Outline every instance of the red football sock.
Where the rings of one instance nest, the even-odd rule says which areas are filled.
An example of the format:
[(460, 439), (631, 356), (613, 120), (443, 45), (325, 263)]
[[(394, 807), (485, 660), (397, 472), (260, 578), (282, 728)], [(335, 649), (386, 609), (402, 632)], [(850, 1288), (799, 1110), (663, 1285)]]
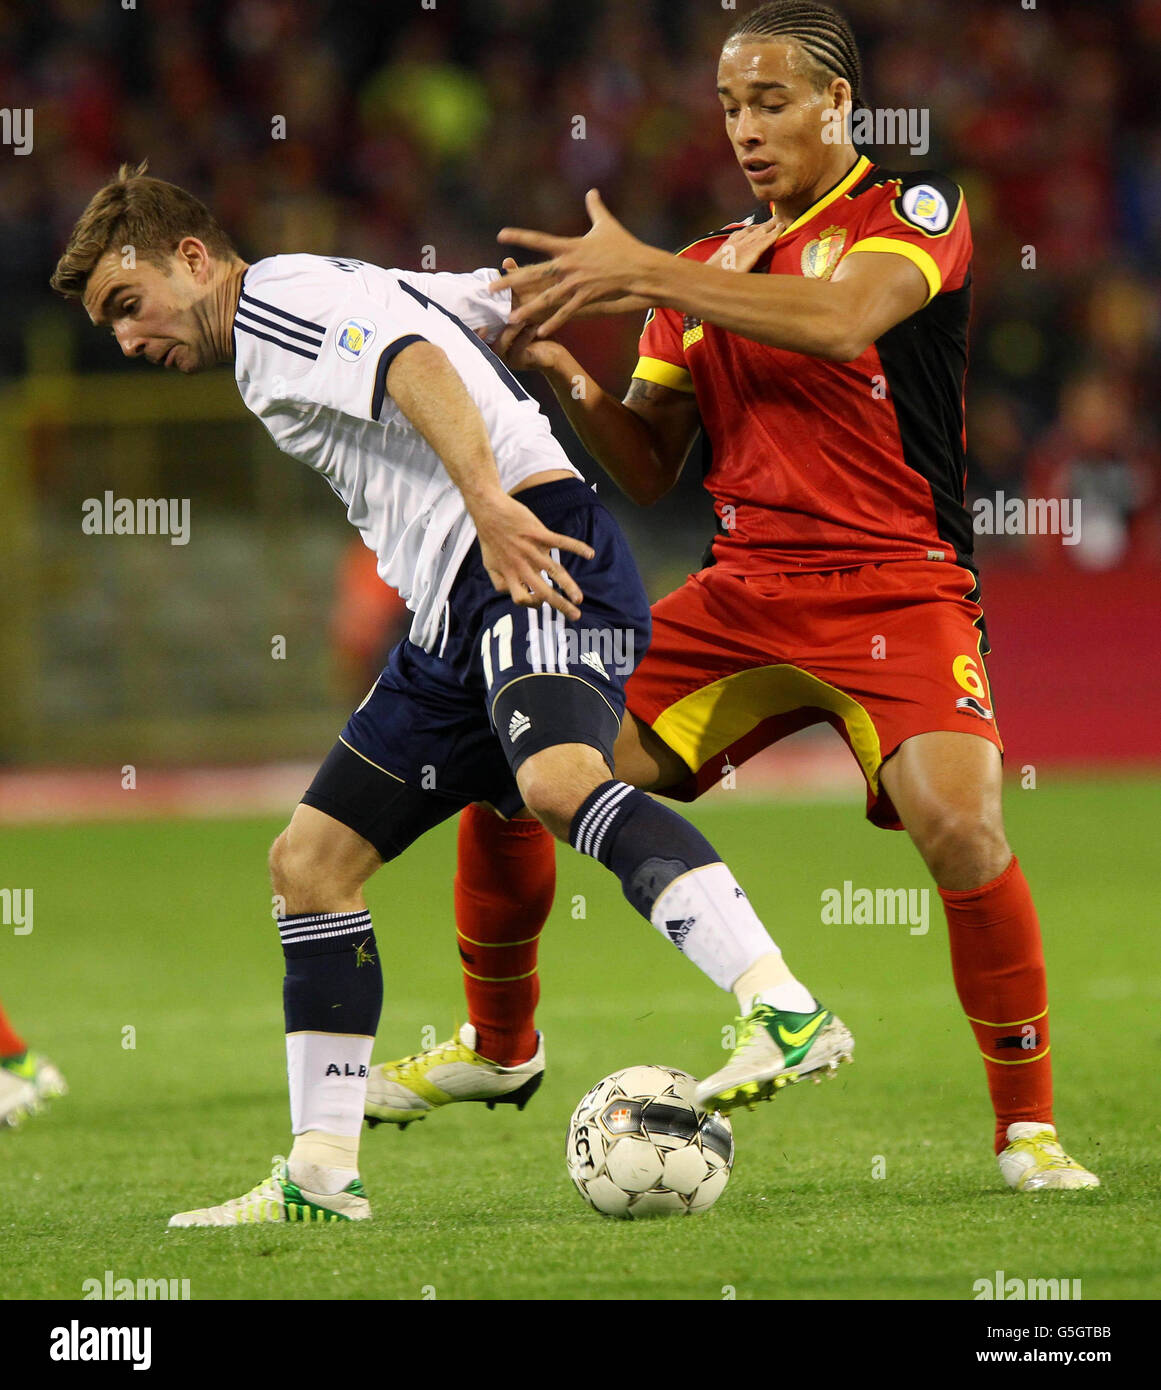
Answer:
[(26, 1044), (12, 1028), (4, 1012), (2, 1004), (0, 1006), (0, 1059), (22, 1056), (26, 1050)]
[(1051, 1070), (1045, 969), (1038, 919), (1026, 880), (1015, 857), (997, 879), (976, 889), (961, 891), (940, 890), (948, 920), (953, 974), (958, 994), (984, 1058), (990, 1095), (996, 1116), (995, 1147), (997, 1154), (1007, 1144), (1006, 1127), (1013, 1122), (1053, 1123)]
[(458, 944), (463, 968), (469, 1020), (477, 1030), (477, 1052), (504, 1066), (518, 1065), (532, 1057), (538, 1047), (533, 1019), (540, 991), (537, 963), (538, 938), (550, 911), (555, 891), (555, 847), (552, 835), (535, 819), (504, 820), (485, 808), (470, 804), (461, 814), (458, 839), (458, 867), (454, 886)]

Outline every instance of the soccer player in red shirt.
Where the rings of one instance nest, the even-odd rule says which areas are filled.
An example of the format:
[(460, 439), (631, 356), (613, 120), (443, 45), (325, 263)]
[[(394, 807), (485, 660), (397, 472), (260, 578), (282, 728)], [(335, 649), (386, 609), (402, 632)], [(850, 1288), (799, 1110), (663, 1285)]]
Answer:
[[(809, 724), (829, 722), (847, 742), (867, 781), (867, 816), (878, 826), (907, 830), (937, 883), (947, 914), (955, 985), (983, 1056), (996, 1119), (995, 1149), (1005, 1181), (1020, 1191), (1097, 1186), (1098, 1179), (1062, 1152), (1053, 1123), (1045, 970), (1037, 917), (1027, 883), (1005, 837), (1001, 809), (1001, 749), (984, 662), (987, 647), (965, 500), (963, 393), (971, 290), (972, 235), (962, 190), (938, 173), (892, 174), (859, 155), (843, 136), (859, 99), (860, 61), (847, 21), (825, 4), (777, 0), (743, 18), (725, 41), (717, 77), (727, 132), (760, 210), (672, 256), (636, 241), (590, 192), (591, 233), (576, 239), (506, 228), (499, 239), (549, 256), (503, 280), (520, 302), (501, 345), (511, 366), (545, 373), (585, 446), (629, 496), (647, 505), (671, 489), (700, 428), (712, 449), (705, 480), (720, 523), (710, 564), (653, 607), (653, 644), (628, 684), (628, 710), (616, 749), (617, 776), (642, 788), (689, 800), (756, 751)], [(530, 831), (473, 809), (461, 826), (457, 911), (475, 1042), (377, 1069), (372, 1084), (389, 1119), (410, 1085), (420, 1114), (448, 1099), (476, 1098), (461, 1075), (444, 1094), (438, 1081), (485, 1058), (516, 1079), (534, 1050), (535, 948), (549, 874)], [(648, 310), (639, 363), (624, 403), (605, 392), (551, 335), (574, 313)], [(786, 1031), (761, 1004), (744, 1020), (735, 1054), (697, 1090), (702, 1105), (727, 1110), (776, 1093), (751, 1078), (775, 1070), (788, 1051)], [(536, 891), (525, 899), (522, 860)]]

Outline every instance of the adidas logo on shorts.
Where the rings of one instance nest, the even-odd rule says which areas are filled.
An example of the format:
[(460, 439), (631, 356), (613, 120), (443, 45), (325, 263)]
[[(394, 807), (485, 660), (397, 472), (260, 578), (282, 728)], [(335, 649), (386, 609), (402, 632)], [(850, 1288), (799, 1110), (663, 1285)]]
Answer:
[(594, 652), (590, 650), (583, 653), (580, 657), (581, 663), (587, 665), (607, 680), (609, 679), (607, 671), (600, 657)]
[(514, 710), (508, 728), (508, 737), (511, 742), (515, 742), (517, 738), (531, 727), (531, 719), (518, 710)]

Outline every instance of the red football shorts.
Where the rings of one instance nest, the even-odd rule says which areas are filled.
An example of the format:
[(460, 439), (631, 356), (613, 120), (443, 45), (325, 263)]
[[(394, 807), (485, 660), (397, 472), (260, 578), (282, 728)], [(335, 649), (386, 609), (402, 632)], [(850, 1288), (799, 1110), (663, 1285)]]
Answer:
[(714, 566), (690, 576), (684, 585), (652, 606), (653, 643), (627, 684), (627, 707), (684, 760), (692, 775), (664, 793), (678, 800), (692, 800), (745, 760), (785, 736), (819, 722), (831, 723), (849, 745), (867, 781), (867, 816), (875, 825), (901, 830), (897, 812), (878, 782), (881, 765), (908, 737), (932, 731), (968, 732), (989, 740), (1002, 752), (982, 653), (981, 608), (974, 599), (975, 577), (959, 565), (943, 562), (899, 561), (821, 573), (744, 575)]

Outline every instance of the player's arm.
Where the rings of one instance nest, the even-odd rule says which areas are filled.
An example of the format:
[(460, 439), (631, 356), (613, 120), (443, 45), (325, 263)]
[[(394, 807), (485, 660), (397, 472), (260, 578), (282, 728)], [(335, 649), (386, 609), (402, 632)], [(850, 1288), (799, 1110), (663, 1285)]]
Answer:
[[(602, 388), (562, 344), (537, 338), (531, 324), (507, 328), (493, 348), (513, 371), (537, 370), (544, 375), (582, 444), (625, 494), (640, 505), (651, 505), (675, 485), (700, 427), (700, 415), (692, 394), (634, 378), (623, 402)], [(515, 261), (507, 258), (503, 266), (508, 273), (517, 269)]]
[(919, 310), (940, 287), (934, 261), (924, 270), (915, 257), (876, 250), (849, 254), (830, 281), (778, 275), (743, 275), (657, 250), (637, 240), (614, 219), (594, 192), (586, 200), (594, 227), (584, 238), (562, 238), (523, 229), (504, 229), (499, 239), (547, 253), (552, 259), (512, 272), (502, 283), (522, 300), (509, 322), (538, 322), (540, 336), (549, 337), (577, 312), (626, 295), (643, 297), (652, 304), (694, 316), (757, 342), (834, 361), (852, 361), (883, 333)]
[(624, 402), (602, 388), (561, 344), (551, 343), (537, 345), (550, 350), (540, 367), (584, 447), (627, 496), (640, 505), (651, 505), (667, 493), (676, 483), (700, 427), (699, 411), (692, 395), (639, 379), (632, 380)]
[(634, 377), (623, 402), (601, 388), (569, 354), (565, 353), (559, 368), (547, 378), (582, 443), (625, 494), (640, 505), (651, 505), (673, 489), (700, 428), (700, 415), (693, 395)]
[(836, 362), (853, 361), (884, 333), (921, 309), (933, 293), (924, 274), (912, 260), (892, 253), (860, 250), (844, 259), (829, 282), (786, 275), (738, 276), (683, 258), (668, 258), (664, 274), (652, 269), (644, 279), (656, 304), (686, 312), (750, 340)]
[[(549, 531), (530, 510), (503, 489), (483, 417), (443, 349), (419, 339), (397, 353), (387, 371), (386, 388), (398, 407), (436, 452), (462, 496), (477, 529), (484, 565), (497, 591), (509, 593), (514, 602), (530, 607), (546, 602), (574, 621), (580, 618), (581, 591), (563, 566), (554, 561), (550, 552), (554, 548), (593, 558), (592, 548), (573, 537)], [(546, 581), (544, 574), (558, 586), (559, 592)]]

